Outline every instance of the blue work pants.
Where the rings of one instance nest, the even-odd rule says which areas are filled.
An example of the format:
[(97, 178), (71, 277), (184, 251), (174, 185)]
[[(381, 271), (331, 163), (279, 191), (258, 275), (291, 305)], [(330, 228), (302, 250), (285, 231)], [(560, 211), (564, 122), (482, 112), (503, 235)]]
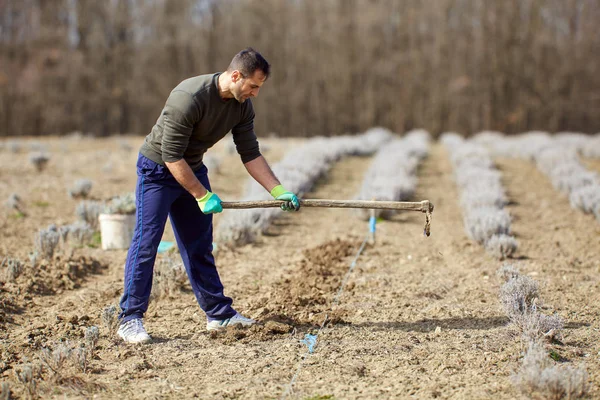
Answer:
[[(216, 319), (220, 320), (232, 317), (237, 312), (231, 307), (232, 299), (223, 295), (223, 287), (217, 271), (212, 253), (212, 215), (205, 215), (200, 211), (196, 199), (179, 184), (165, 166), (160, 165), (140, 154), (137, 161), (136, 210), (136, 225), (125, 265), (124, 292), (120, 302), (121, 312), (120, 316), (121, 323), (136, 318), (142, 318), (148, 307), (152, 284), (154, 266), (158, 247), (162, 237), (168, 215), (171, 221), (179, 249), (194, 293), (198, 303), (209, 319)], [(195, 174), (204, 187), (210, 190), (207, 167), (203, 166)]]

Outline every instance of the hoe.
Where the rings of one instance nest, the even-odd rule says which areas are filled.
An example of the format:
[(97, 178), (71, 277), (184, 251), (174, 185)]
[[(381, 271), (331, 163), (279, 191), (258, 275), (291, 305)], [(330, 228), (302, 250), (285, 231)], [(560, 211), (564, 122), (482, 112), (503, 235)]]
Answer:
[[(348, 200), (307, 199), (300, 200), (300, 206), (305, 207), (340, 208), (384, 209), (390, 210), (419, 211), (425, 213), (426, 219), (424, 231), (424, 235), (429, 236), (430, 234), (431, 214), (434, 208), (433, 204), (427, 200), (416, 202), (384, 201)], [(283, 201), (279, 200), (267, 200), (263, 201), (245, 201), (221, 202), (223, 209), (238, 209), (261, 208), (268, 208), (279, 207)]]

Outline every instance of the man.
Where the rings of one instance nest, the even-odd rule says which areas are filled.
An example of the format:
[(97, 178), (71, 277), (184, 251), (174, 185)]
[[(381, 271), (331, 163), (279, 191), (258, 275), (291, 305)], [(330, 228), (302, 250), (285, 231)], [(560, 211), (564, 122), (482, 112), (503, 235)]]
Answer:
[(143, 343), (151, 341), (141, 321), (148, 307), (155, 257), (169, 215), (180, 252), (197, 301), (207, 316), (207, 330), (221, 330), (233, 325), (250, 326), (256, 322), (239, 314), (232, 307), (232, 299), (225, 296), (212, 253), (212, 214), (222, 212), (221, 199), (211, 191), (206, 168), (202, 162), (203, 154), (231, 130), (237, 150), (249, 174), (277, 199), (286, 201), (280, 207), (286, 211), (299, 210), (299, 202), (295, 194), (285, 190), (261, 154), (253, 126), (254, 114), (251, 98), (256, 97), (269, 75), (270, 65), (257, 51), (248, 47), (233, 58), (226, 72), (194, 77), (181, 82), (171, 93), (157, 122), (141, 147), (137, 163), (136, 205), (137, 209), (136, 227), (127, 257), (125, 269), (124, 293), (120, 302), (121, 307), (119, 336), (128, 343)]

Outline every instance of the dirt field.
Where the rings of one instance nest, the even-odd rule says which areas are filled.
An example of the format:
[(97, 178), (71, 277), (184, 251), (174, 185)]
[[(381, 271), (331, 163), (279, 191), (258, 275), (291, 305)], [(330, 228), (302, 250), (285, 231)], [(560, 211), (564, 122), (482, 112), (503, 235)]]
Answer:
[[(331, 303), (345, 274), (368, 231), (368, 225), (346, 210), (306, 209), (285, 215), (256, 243), (232, 250), (217, 244), (217, 262), (226, 291), (237, 310), (262, 322), (260, 326), (214, 336), (205, 331), (205, 318), (188, 288), (152, 303), (144, 321), (154, 343), (147, 345), (127, 345), (102, 326), (101, 311), (120, 299), (125, 251), (105, 251), (92, 247), (78, 248), (12, 283), (0, 284), (0, 382), (9, 384), (13, 397), (26, 398), (26, 386), (16, 378), (25, 365), (38, 363), (42, 349), (61, 342), (80, 343), (87, 326), (100, 326), (98, 347), (86, 373), (73, 369), (54, 374), (43, 370), (37, 378), (36, 393), (43, 398), (156, 399), (161, 398), (245, 399), (282, 398), (297, 371), (294, 389), (286, 398), (301, 399), (395, 398), (512, 399), (520, 397), (510, 381), (525, 350), (519, 334), (502, 312), (498, 299), (501, 282), (495, 275), (502, 263), (486, 254), (483, 248), (466, 238), (449, 160), (442, 145), (435, 143), (420, 170), (416, 200), (429, 199), (435, 206), (430, 238), (422, 236), (424, 217), (421, 213), (404, 213), (377, 225), (377, 242), (364, 250), (335, 307)], [(589, 374), (590, 398), (600, 398), (600, 296), (600, 224), (590, 215), (571, 209), (567, 198), (554, 190), (548, 180), (530, 162), (498, 159), (497, 164), (511, 202), (508, 208), (520, 250), (511, 262), (540, 283), (544, 314), (558, 313), (566, 322), (562, 344), (551, 345), (564, 364), (585, 367)], [(0, 201), (15, 192), (22, 198), (24, 217), (5, 207), (0, 212), (0, 260), (7, 256), (27, 261), (38, 228), (75, 222), (77, 201), (66, 194), (75, 179), (88, 178), (95, 182), (90, 196), (102, 200), (135, 189), (135, 159), (142, 138), (119, 139), (40, 139), (52, 155), (46, 170), (35, 172), (26, 151), (0, 153)], [(339, 162), (306, 198), (353, 198), (372, 158), (350, 157)], [(219, 173), (210, 172), (214, 191), (227, 201), (241, 195), (247, 175), (237, 155), (228, 152), (224, 142), (211, 151), (223, 160)], [(266, 145), (265, 156), (272, 164), (300, 141), (269, 139), (260, 142)], [(332, 321), (322, 330), (316, 350), (300, 364), (307, 351), (303, 336), (317, 331), (327, 313)], [(586, 159), (587, 166), (600, 172), (600, 163)], [(164, 240), (174, 240), (169, 226)]]

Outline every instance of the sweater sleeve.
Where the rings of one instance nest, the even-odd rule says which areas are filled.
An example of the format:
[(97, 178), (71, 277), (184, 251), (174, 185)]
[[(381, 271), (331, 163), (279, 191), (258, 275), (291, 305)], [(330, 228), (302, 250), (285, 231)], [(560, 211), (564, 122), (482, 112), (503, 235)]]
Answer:
[(163, 162), (174, 162), (182, 159), (187, 148), (195, 124), (199, 119), (199, 110), (197, 105), (192, 96), (187, 92), (176, 90), (171, 93), (162, 112), (163, 120), (163, 132), (161, 146)]
[(254, 119), (255, 115), (251, 101), (252, 100), (247, 99), (242, 110), (242, 117), (240, 123), (233, 128), (232, 131), (233, 138), (237, 151), (240, 156), (243, 163), (246, 163), (255, 159), (261, 155), (257, 138), (254, 131)]

